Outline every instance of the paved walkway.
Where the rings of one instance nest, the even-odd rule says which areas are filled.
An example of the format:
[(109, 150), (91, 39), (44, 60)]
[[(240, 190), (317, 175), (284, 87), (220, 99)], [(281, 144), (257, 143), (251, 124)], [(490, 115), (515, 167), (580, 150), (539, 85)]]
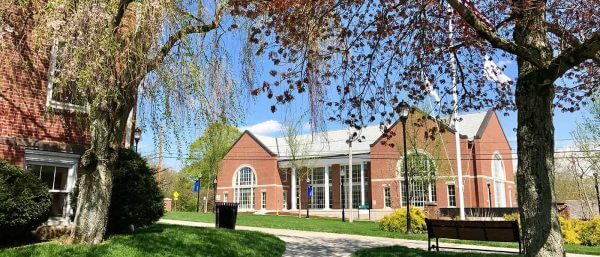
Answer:
[[(286, 250), (283, 256), (295, 257), (306, 256), (349, 256), (354, 252), (360, 249), (384, 246), (400, 245), (411, 248), (427, 249), (427, 242), (423, 241), (400, 239), (342, 234), (281, 229), (241, 226), (236, 226), (236, 229), (262, 232), (275, 235), (286, 242)], [(466, 245), (447, 243), (440, 243), (444, 247), (450, 247), (461, 249), (473, 249), (487, 251), (516, 252), (515, 249), (494, 247)], [(205, 227), (214, 227), (214, 223), (197, 222), (174, 220), (161, 219), (158, 223), (188, 226)], [(589, 255), (571, 254), (566, 255), (570, 257), (580, 257)]]

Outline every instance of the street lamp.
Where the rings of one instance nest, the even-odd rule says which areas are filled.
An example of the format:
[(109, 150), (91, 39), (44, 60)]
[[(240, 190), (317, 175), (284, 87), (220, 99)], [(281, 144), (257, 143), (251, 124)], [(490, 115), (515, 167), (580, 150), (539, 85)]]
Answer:
[(407, 158), (406, 135), (406, 130), (405, 126), (408, 118), (409, 112), (409, 105), (403, 100), (398, 106), (399, 116), (400, 114), (400, 119), (402, 123), (403, 133), (404, 159), (403, 157), (404, 173), (404, 180), (406, 184), (406, 188), (405, 193), (407, 212), (406, 216), (407, 222), (406, 227), (407, 225), (407, 234), (412, 234), (411, 228), (410, 205), (410, 200), (409, 196), (410, 186), (408, 172)]
[(309, 210), (311, 201), (312, 191), (309, 182), (310, 184), (310, 179), (307, 174), (306, 180), (307, 184), (307, 203), (306, 214), (306, 218), (309, 218)]
[(341, 175), (341, 197), (342, 217), (342, 222), (345, 222), (345, 191), (344, 184), (345, 172), (341, 172), (340, 177)]
[(489, 179), (487, 180), (488, 196), (488, 203), (490, 210), (492, 206), (491, 201), (492, 194), (491, 193), (491, 183)]
[(135, 152), (137, 153), (138, 151), (138, 145), (139, 141), (141, 138), (142, 134), (142, 130), (138, 127), (136, 127), (134, 131), (135, 148)]
[(215, 178), (213, 182), (213, 191), (214, 189), (213, 196), (213, 213), (215, 212), (216, 208), (215, 209), (216, 203), (217, 186), (217, 178)]

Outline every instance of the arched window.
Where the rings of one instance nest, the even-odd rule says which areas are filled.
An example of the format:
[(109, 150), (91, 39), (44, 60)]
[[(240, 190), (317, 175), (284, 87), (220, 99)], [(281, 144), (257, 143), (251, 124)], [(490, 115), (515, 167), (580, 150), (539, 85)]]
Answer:
[(239, 209), (254, 209), (254, 194), (256, 182), (256, 177), (255, 173), (252, 168), (248, 167), (243, 167), (238, 170), (235, 176), (234, 184), (235, 188), (235, 202), (239, 203)]
[[(410, 205), (417, 207), (424, 207), (427, 202), (437, 202), (436, 183), (436, 177), (437, 169), (434, 161), (428, 154), (421, 152), (414, 152), (408, 154), (407, 162), (410, 179)], [(405, 206), (407, 202), (405, 191), (406, 189), (406, 183), (404, 180), (404, 164), (402, 159), (398, 161), (398, 175), (402, 184), (401, 192), (402, 200), (402, 205)]]
[(494, 195), (495, 207), (506, 207), (505, 190), (505, 171), (503, 161), (499, 154), (494, 154), (492, 161), (492, 172), (494, 188)]

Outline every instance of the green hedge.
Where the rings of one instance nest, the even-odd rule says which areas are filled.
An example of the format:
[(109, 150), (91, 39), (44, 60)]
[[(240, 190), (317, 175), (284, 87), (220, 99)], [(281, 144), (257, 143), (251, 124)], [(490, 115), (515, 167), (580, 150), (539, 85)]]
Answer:
[[(118, 154), (119, 158), (112, 170), (113, 180), (113, 185), (107, 227), (107, 233), (118, 233), (128, 231), (129, 226), (142, 227), (152, 224), (162, 217), (164, 212), (164, 205), (163, 201), (164, 197), (159, 188), (154, 176), (155, 170), (149, 167), (146, 161), (140, 155), (129, 149), (120, 149)], [(75, 190), (72, 201), (73, 209), (76, 210), (77, 194), (77, 190)]]
[[(596, 246), (600, 245), (600, 217), (597, 217), (590, 220), (570, 219), (562, 217), (559, 217), (561, 228), (562, 235), (565, 243), (570, 244), (577, 245)], [(506, 220), (515, 220), (520, 221), (518, 212), (513, 214), (505, 215), (504, 218)]]
[(0, 161), (0, 239), (5, 238), (16, 238), (29, 235), (31, 231), (49, 219), (51, 208), (51, 200), (48, 188), (33, 173), (25, 171), (4, 161)]

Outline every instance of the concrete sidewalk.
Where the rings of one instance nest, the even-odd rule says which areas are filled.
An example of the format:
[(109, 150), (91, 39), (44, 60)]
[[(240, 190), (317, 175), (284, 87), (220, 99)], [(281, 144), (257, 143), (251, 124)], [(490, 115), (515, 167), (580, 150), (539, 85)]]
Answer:
[[(241, 226), (236, 226), (236, 229), (255, 231), (276, 235), (286, 243), (286, 250), (283, 256), (349, 256), (354, 252), (360, 249), (387, 246), (399, 245), (411, 248), (427, 249), (427, 242), (423, 241), (354, 235), (294, 230)], [(515, 249), (509, 248), (492, 247), (446, 243), (439, 243), (443, 247), (459, 248), (452, 251), (471, 251), (476, 250), (486, 251), (517, 252)], [(176, 225), (202, 227), (215, 227), (213, 223), (196, 222), (175, 220), (161, 219), (158, 223)], [(566, 255), (570, 257), (581, 257), (590, 255), (570, 254)]]

